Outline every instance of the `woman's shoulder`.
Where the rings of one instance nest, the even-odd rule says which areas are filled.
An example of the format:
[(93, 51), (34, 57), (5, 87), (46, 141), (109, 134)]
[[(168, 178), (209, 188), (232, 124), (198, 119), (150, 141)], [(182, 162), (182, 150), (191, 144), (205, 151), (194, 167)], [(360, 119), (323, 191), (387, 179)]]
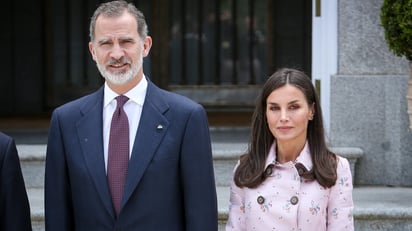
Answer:
[(352, 175), (351, 171), (350, 164), (347, 158), (343, 157), (339, 155), (336, 155), (337, 159), (337, 172), (338, 178), (344, 177), (345, 178), (347, 177), (352, 178), (351, 175)]
[(337, 164), (337, 166), (338, 170), (341, 166), (342, 169), (342, 167), (346, 168), (347, 166), (349, 169), (350, 165), (348, 159), (344, 157), (329, 149), (327, 151), (330, 155), (331, 156), (335, 157)]
[(344, 157), (337, 154), (335, 154), (337, 161), (339, 167), (339, 165), (344, 166), (349, 166), (349, 162), (347, 158)]

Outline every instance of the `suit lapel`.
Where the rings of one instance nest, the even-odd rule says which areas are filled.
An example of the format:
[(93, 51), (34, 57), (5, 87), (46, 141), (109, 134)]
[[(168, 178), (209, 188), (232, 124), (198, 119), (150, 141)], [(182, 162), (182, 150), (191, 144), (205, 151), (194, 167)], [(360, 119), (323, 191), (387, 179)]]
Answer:
[(149, 81), (145, 102), (143, 106), (142, 114), (133, 147), (131, 158), (129, 162), (128, 173), (126, 181), (124, 196), (122, 206), (124, 206), (140, 181), (154, 154), (169, 126), (169, 122), (164, 115), (168, 108), (167, 103), (163, 101), (163, 97), (160, 93), (160, 89), (156, 87)]
[(103, 88), (100, 88), (85, 104), (81, 111), (83, 115), (77, 124), (77, 131), (86, 164), (97, 191), (103, 203), (110, 214), (114, 217), (113, 207), (112, 206), (110, 193), (108, 187), (105, 167), (103, 145), (103, 132), (102, 127), (103, 123), (102, 119), (103, 107)]

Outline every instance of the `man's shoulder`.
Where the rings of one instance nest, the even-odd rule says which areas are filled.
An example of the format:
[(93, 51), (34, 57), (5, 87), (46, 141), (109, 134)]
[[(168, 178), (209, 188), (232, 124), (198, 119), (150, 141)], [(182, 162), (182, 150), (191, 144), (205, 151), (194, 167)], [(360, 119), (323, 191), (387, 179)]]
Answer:
[(150, 84), (149, 84), (147, 97), (149, 97), (149, 100), (153, 101), (164, 102), (168, 105), (174, 107), (200, 107), (200, 104), (189, 98), (188, 97), (169, 90), (163, 89), (159, 87), (152, 83)]
[(6, 134), (2, 132), (0, 132), (0, 146), (3, 146), (9, 143), (13, 140), (12, 137), (11, 137)]
[(94, 104), (103, 100), (103, 93), (100, 89), (96, 91), (78, 98), (71, 101), (69, 101), (57, 107), (56, 110), (63, 111), (70, 111), (82, 108), (87, 106), (85, 105)]
[(163, 90), (166, 97), (168, 99), (171, 101), (176, 101), (176, 103), (181, 103), (194, 104), (198, 104), (193, 100), (191, 99), (186, 96), (182, 95), (178, 93), (166, 90)]
[(8, 140), (6, 141), (13, 139), (11, 137), (4, 133), (0, 131), (0, 140)]
[(10, 145), (13, 143), (14, 139), (6, 134), (0, 132), (0, 163), (2, 163), (5, 156), (9, 154), (10, 149)]
[(162, 90), (162, 94), (164, 95), (164, 98), (168, 105), (172, 108), (174, 108), (178, 110), (178, 111), (185, 110), (191, 111), (196, 108), (198, 109), (200, 108), (204, 108), (199, 103), (188, 97), (177, 93), (166, 90)]

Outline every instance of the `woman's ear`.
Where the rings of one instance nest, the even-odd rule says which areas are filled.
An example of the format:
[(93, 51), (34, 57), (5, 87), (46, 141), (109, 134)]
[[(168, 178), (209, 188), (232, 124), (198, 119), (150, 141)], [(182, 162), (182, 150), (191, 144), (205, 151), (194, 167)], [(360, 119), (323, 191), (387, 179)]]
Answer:
[(312, 120), (313, 120), (313, 118), (315, 114), (315, 103), (313, 103), (309, 109), (309, 118), (307, 119)]

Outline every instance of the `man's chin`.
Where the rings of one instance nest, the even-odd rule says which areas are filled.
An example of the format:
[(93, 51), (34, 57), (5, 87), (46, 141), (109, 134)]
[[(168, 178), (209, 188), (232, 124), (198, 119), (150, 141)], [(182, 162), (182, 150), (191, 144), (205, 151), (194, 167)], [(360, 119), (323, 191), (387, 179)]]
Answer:
[(133, 79), (133, 77), (131, 78), (109, 78), (105, 77), (105, 80), (109, 82), (110, 84), (120, 86), (125, 84), (129, 82)]

